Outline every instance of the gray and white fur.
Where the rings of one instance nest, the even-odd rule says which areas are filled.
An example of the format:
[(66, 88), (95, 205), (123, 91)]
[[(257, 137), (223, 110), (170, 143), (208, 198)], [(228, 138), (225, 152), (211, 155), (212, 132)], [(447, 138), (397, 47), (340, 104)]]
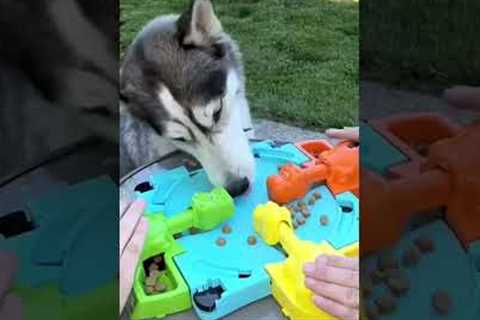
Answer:
[(128, 49), (120, 70), (120, 94), (121, 98), (120, 115), (121, 120), (120, 135), (121, 172), (125, 173), (142, 164), (152, 161), (173, 150), (178, 149), (188, 152), (198, 159), (206, 171), (211, 182), (217, 186), (224, 186), (232, 193), (238, 194), (244, 191), (252, 181), (254, 174), (254, 159), (247, 140), (253, 133), (249, 109), (245, 93), (244, 73), (239, 51), (235, 42), (224, 32), (209, 0), (194, 0), (187, 11), (181, 15), (162, 16), (155, 19), (144, 27)]

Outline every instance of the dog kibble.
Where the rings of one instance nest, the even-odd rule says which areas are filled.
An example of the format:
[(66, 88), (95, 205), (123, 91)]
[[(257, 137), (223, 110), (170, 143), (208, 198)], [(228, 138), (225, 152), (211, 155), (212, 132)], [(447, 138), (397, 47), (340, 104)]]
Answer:
[(231, 226), (227, 225), (224, 225), (222, 229), (222, 232), (225, 234), (229, 234), (233, 231), (232, 230)]
[(378, 298), (375, 302), (378, 308), (379, 313), (382, 314), (389, 314), (393, 312), (396, 308), (396, 300), (391, 294), (387, 293), (386, 294)]
[(312, 206), (315, 204), (316, 200), (313, 196), (312, 199), (311, 197), (308, 203), (311, 207)]
[(413, 246), (411, 247), (405, 251), (402, 257), (402, 264), (407, 267), (417, 265), (421, 258), (421, 254), (416, 247)]
[(329, 219), (327, 215), (324, 215), (320, 216), (320, 224), (323, 226), (325, 226), (329, 224)]
[(434, 244), (432, 240), (432, 239), (429, 238), (424, 236), (417, 237), (414, 241), (415, 244), (422, 253), (426, 253), (433, 252), (434, 250)]
[(399, 268), (398, 267), (398, 262), (396, 258), (391, 254), (387, 253), (382, 255), (378, 258), (377, 265), (380, 270), (395, 269)]
[(401, 275), (403, 276), (392, 277), (387, 279), (387, 285), (393, 294), (397, 296), (401, 296), (405, 294), (409, 291), (410, 287), (410, 283), (408, 279), (405, 275)]
[(298, 217), (297, 220), (298, 225), (302, 225), (305, 224), (305, 219), (302, 217)]
[(300, 200), (297, 204), (300, 209), (302, 209), (306, 207), (306, 206), (305, 202)]
[(304, 208), (301, 213), (302, 213), (303, 217), (307, 218), (310, 217), (311, 213), (310, 212), (307, 208)]
[(148, 277), (147, 277), (145, 281), (146, 286), (153, 286), (155, 285), (157, 280), (156, 278), (157, 277), (152, 275)]
[(432, 298), (432, 303), (435, 310), (439, 313), (443, 315), (449, 314), (453, 306), (453, 304), (452, 300), (450, 296), (447, 292), (441, 290), (437, 290), (434, 294)]
[(153, 286), (146, 286), (145, 288), (145, 292), (149, 295), (153, 294), (155, 291), (155, 287)]
[(371, 280), (371, 279), (366, 278), (361, 280), (361, 290), (363, 298), (367, 299), (370, 298), (373, 292), (373, 284)]
[(383, 271), (384, 277), (385, 280), (389, 278), (402, 277), (403, 275), (403, 274), (400, 269), (387, 269)]
[(321, 193), (318, 191), (317, 191), (313, 193), (313, 197), (318, 200), (319, 199), (321, 198)]
[(166, 285), (160, 282), (157, 282), (154, 288), (156, 292), (160, 293), (165, 292), (167, 288)]
[(385, 275), (382, 271), (378, 270), (374, 270), (370, 275), (370, 279), (371, 278), (373, 284), (377, 284), (381, 282), (385, 279)]
[(150, 273), (154, 271), (159, 270), (159, 267), (157, 263), (153, 263), (149, 265), (148, 269)]
[(224, 238), (220, 237), (216, 240), (216, 244), (219, 246), (224, 246), (226, 244), (226, 240)]
[(379, 312), (377, 307), (375, 304), (369, 303), (367, 305), (365, 310), (367, 318), (370, 320), (374, 320), (378, 319), (379, 315)]
[(252, 235), (248, 237), (247, 241), (249, 245), (255, 245), (257, 242), (257, 238), (254, 236)]
[(293, 222), (292, 220), (292, 225), (294, 229), (297, 229), (298, 228), (298, 224), (295, 219)]

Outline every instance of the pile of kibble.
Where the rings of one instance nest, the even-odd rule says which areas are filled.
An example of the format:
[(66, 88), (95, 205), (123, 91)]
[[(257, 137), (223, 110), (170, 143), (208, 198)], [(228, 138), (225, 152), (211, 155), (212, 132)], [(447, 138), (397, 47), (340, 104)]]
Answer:
[[(291, 214), (293, 227), (296, 229), (300, 226), (305, 224), (306, 220), (310, 218), (311, 214), (309, 206), (311, 207), (315, 205), (316, 201), (317, 201), (322, 197), (319, 191), (315, 191), (306, 204), (302, 199), (295, 204), (291, 204), (287, 206), (287, 208)], [(320, 224), (324, 226), (329, 224), (328, 215), (320, 215)]]
[(164, 278), (165, 272), (164, 270), (162, 271), (159, 270), (159, 266), (162, 262), (162, 257), (157, 257), (149, 264), (148, 269), (148, 276), (145, 278), (144, 285), (145, 292), (149, 295), (151, 295), (165, 292), (167, 290), (167, 286), (162, 282), (162, 278)]
[[(393, 313), (397, 307), (397, 299), (407, 294), (410, 289), (411, 284), (406, 272), (400, 265), (402, 264), (404, 268), (410, 268), (418, 264), (422, 256), (433, 252), (435, 248), (433, 241), (429, 237), (421, 236), (413, 240), (413, 245), (403, 252), (401, 260), (388, 253), (384, 254), (378, 258), (376, 269), (365, 272), (369, 273), (361, 278), (362, 296), (366, 305), (366, 312), (367, 318), (373, 320), (378, 319), (383, 315), (387, 315)], [(438, 313), (444, 315), (450, 313), (453, 306), (451, 298), (447, 291), (438, 290), (433, 293), (431, 303), (434, 310)], [(373, 294), (374, 287), (379, 285), (383, 282), (389, 290), (379, 297), (374, 301), (370, 301)]]

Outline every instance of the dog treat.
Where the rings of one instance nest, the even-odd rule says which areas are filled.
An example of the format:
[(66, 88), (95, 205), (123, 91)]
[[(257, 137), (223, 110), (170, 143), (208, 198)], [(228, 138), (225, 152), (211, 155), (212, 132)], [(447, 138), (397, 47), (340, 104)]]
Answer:
[(412, 246), (403, 253), (402, 260), (402, 264), (407, 267), (417, 265), (421, 258), (421, 254), (415, 246)]
[(145, 288), (145, 292), (149, 295), (153, 294), (155, 291), (155, 287), (153, 286), (146, 286)]
[(257, 240), (255, 236), (253, 235), (252, 235), (248, 237), (247, 241), (249, 245), (255, 245), (257, 242)]
[(395, 269), (399, 268), (397, 259), (392, 254), (388, 253), (387, 253), (380, 256), (377, 261), (377, 265), (380, 270)]
[(432, 303), (435, 310), (439, 313), (443, 315), (449, 314), (453, 306), (453, 304), (452, 300), (450, 296), (447, 292), (441, 290), (437, 290), (433, 295), (432, 299)]
[(361, 283), (361, 287), (362, 297), (366, 299), (370, 298), (373, 292), (373, 284), (371, 280), (367, 276), (366, 278), (362, 278)]
[(367, 318), (370, 320), (375, 320), (379, 318), (379, 313), (378, 309), (376, 305), (372, 303), (367, 303), (366, 306), (365, 310)]
[(410, 283), (406, 275), (402, 274), (403, 275), (388, 278), (387, 281), (387, 285), (392, 293), (396, 296), (401, 296), (405, 294), (409, 291), (410, 287)]
[(300, 200), (297, 204), (300, 209), (302, 209), (306, 207), (306, 205), (304, 201)]
[(375, 302), (378, 308), (379, 313), (382, 314), (389, 314), (393, 312), (396, 308), (396, 300), (391, 294), (387, 293), (382, 296), (378, 298)]
[(154, 271), (159, 270), (159, 267), (157, 263), (151, 263), (148, 268), (148, 269), (150, 273)]
[(303, 217), (307, 218), (310, 217), (311, 214), (309, 210), (307, 209), (309, 208), (304, 208), (301, 213), (302, 213)]
[(414, 241), (415, 244), (422, 253), (426, 253), (433, 252), (434, 250), (434, 245), (433, 240), (425, 236), (421, 236), (417, 238)]
[(232, 231), (231, 225), (230, 227), (227, 223), (226, 225), (223, 226), (222, 231), (225, 234), (230, 234)]
[(371, 278), (373, 284), (378, 284), (384, 280), (385, 278), (385, 273), (380, 270), (375, 270), (370, 274), (370, 278)]
[(298, 217), (297, 220), (298, 225), (302, 225), (305, 224), (305, 219), (302, 217)]
[(308, 202), (309, 205), (312, 206), (315, 204), (316, 200), (313, 196)]
[(157, 280), (157, 276), (156, 275), (154, 276), (155, 275), (151, 275), (145, 279), (145, 285), (148, 286), (155, 286)]
[(220, 237), (218, 239), (217, 237), (216, 244), (219, 246), (224, 246), (226, 244), (226, 240), (224, 238)]
[(327, 215), (321, 215), (320, 218), (320, 224), (323, 226), (325, 226), (329, 224), (329, 219)]
[(321, 198), (321, 193), (319, 191), (315, 191), (313, 194), (313, 197), (318, 200), (319, 199)]
[(383, 271), (384, 276), (384, 280), (388, 279), (389, 278), (402, 277), (403, 275), (403, 274), (400, 269), (387, 269)]
[(150, 275), (154, 277), (158, 277), (163, 273), (166, 271), (153, 270), (150, 274)]
[(293, 220), (292, 223), (293, 228), (296, 229), (298, 228), (298, 224), (296, 220)]
[(190, 234), (193, 235), (200, 233), (201, 233), (201, 229), (193, 227), (191, 228), (190, 229)]
[(166, 285), (160, 282), (157, 282), (154, 288), (157, 293), (161, 293), (166, 291), (167, 288)]

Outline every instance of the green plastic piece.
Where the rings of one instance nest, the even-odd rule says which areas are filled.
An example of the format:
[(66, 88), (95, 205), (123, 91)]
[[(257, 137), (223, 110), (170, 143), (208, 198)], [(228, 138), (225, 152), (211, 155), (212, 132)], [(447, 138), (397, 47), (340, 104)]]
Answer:
[[(132, 320), (152, 318), (160, 318), (170, 314), (182, 311), (192, 307), (189, 290), (187, 285), (173, 260), (174, 256), (186, 251), (175, 239), (174, 235), (179, 234), (192, 228), (209, 231), (233, 216), (235, 210), (234, 201), (224, 188), (216, 188), (208, 193), (196, 193), (192, 199), (191, 208), (168, 219), (161, 213), (146, 215), (149, 222), (149, 230), (141, 257), (141, 262), (137, 268), (134, 286), (135, 306), (131, 316)], [(163, 254), (166, 267), (166, 272), (161, 278), (162, 283), (166, 285), (167, 289), (164, 293), (149, 295), (144, 291), (145, 272), (142, 261)]]

